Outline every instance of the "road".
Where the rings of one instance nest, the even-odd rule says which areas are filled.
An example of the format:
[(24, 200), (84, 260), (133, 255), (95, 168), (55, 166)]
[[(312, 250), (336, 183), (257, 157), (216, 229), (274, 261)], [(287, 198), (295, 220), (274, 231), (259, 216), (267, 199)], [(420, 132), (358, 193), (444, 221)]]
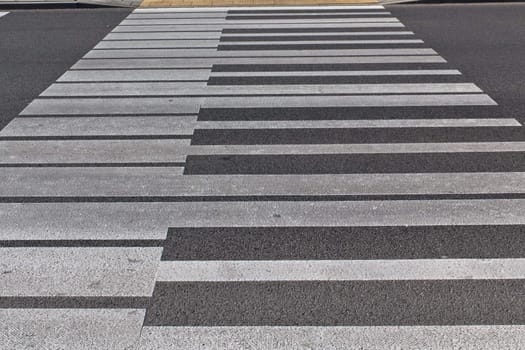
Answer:
[(176, 10), (85, 10), (13, 11), (0, 18), (1, 46), (10, 48), (0, 57), (5, 88), (0, 91), (3, 128), (0, 132), (0, 286), (0, 349), (475, 349), (516, 349), (525, 347), (525, 239), (522, 234), (525, 223), (525, 134), (523, 129), (525, 28), (521, 25), (525, 4), (486, 5), (398, 5), (386, 7), (222, 10), (191, 12)]

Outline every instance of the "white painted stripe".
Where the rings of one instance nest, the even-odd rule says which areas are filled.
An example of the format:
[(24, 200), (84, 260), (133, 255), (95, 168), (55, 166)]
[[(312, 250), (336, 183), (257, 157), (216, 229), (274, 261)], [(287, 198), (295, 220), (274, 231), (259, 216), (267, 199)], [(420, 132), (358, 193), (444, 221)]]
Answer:
[(281, 175), (182, 175), (182, 167), (92, 167), (16, 168), (4, 168), (0, 174), (0, 195), (6, 197), (37, 196), (81, 197), (104, 196), (126, 197), (141, 196), (159, 197), (166, 196), (305, 196), (372, 195), (408, 195), (525, 193), (525, 172), (499, 173), (438, 173), (404, 174), (357, 174)]
[(155, 276), (162, 251), (162, 247), (148, 247), (138, 248), (112, 247), (94, 248), (90, 247), (74, 248), (43, 248), (0, 248), (0, 258), (2, 269), (0, 276), (0, 297), (71, 296), (96, 297), (107, 296), (111, 297), (120, 296), (152, 296), (155, 280)]
[(289, 260), (255, 261), (164, 261), (160, 263), (157, 277), (157, 281), (189, 282), (236, 282), (259, 281), (362, 281), (405, 280), (450, 280), (473, 279), (479, 280), (488, 279), (525, 279), (525, 259), (412, 259), (408, 260)]
[(423, 44), (423, 41), (418, 39), (394, 40), (336, 40), (314, 41), (293, 41), (265, 42), (249, 41), (221, 42), (214, 40), (143, 40), (121, 41), (103, 41), (96, 45), (94, 49), (110, 49), (159, 48), (216, 48), (219, 44), (226, 47), (234, 45), (309, 45), (332, 44), (350, 45), (355, 44), (372, 45), (383, 44), (381, 45), (412, 44)]
[(379, 40), (311, 40), (277, 41), (225, 41), (218, 43), (222, 46), (228, 47), (229, 46), (236, 46), (243, 45), (247, 46), (254, 45), (304, 45), (339, 44), (343, 45), (354, 44), (364, 44), (368, 45), (377, 44), (424, 44), (423, 40), (417, 39), (385, 39)]
[(414, 49), (408, 48), (399, 49), (391, 48), (389, 49), (352, 49), (330, 50), (253, 50), (237, 51), (231, 50), (223, 51), (219, 51), (208, 49), (126, 49), (104, 50), (93, 50), (86, 54), (84, 58), (179, 58), (199, 58), (214, 57), (218, 58), (225, 57), (233, 58), (248, 57), (314, 57), (337, 56), (379, 56), (402, 55), (433, 55), (437, 53), (432, 49), (424, 48), (418, 48)]
[(0, 17), (2, 17), (8, 14), (10, 12), (0, 12)]
[[(145, 59), (83, 59), (78, 61), (73, 67), (73, 69), (124, 69), (128, 68), (132, 69), (163, 68), (211, 68), (213, 64), (232, 64), (231, 58), (205, 58), (199, 59), (193, 58), (189, 60), (185, 58)], [(323, 64), (385, 64), (408, 63), (447, 63), (444, 59), (437, 55), (422, 55), (420, 56), (371, 56), (361, 57), (357, 56), (335, 57), (322, 57)], [(244, 58), (236, 58), (234, 63), (238, 65), (253, 64), (318, 64), (320, 59), (317, 57), (248, 57)]]
[(185, 151), (189, 144), (190, 140), (184, 139), (178, 139), (146, 140), (139, 139), (135, 140), (82, 140), (38, 141), (0, 141), (0, 164), (12, 163), (17, 164), (46, 163), (108, 163), (159, 162), (184, 162), (186, 157)]
[(22, 308), (12, 309), (0, 309), (0, 332), (2, 336), (1, 349), (71, 349), (80, 350), (103, 349), (130, 349), (136, 346), (141, 330), (146, 310), (138, 309), (28, 309)]
[(199, 31), (187, 32), (152, 32), (130, 33), (110, 33), (105, 37), (104, 41), (113, 40), (174, 40), (176, 39), (181, 40), (200, 39), (217, 40), (221, 38), (236, 37), (274, 37), (291, 36), (295, 37), (300, 36), (314, 37), (339, 36), (399, 36), (414, 35), (414, 33), (410, 31), (376, 31), (358, 32), (354, 31), (348, 32), (311, 32), (289, 33), (222, 33), (219, 31), (211, 31), (205, 32)]
[(144, 327), (141, 333), (140, 350), (193, 350), (197, 349), (216, 350), (238, 349), (239, 344), (251, 349), (271, 349), (276, 350), (305, 349), (305, 343), (310, 350), (345, 349), (351, 350), (364, 349), (442, 350), (447, 349), (478, 350), (511, 349), (525, 349), (525, 325), (471, 325), (449, 326), (431, 325), (433, 326), (307, 326), (281, 326), (189, 327)]
[(138, 116), (130, 117), (103, 116), (99, 117), (82, 117), (16, 118), (7, 125), (4, 129), (0, 131), (0, 136), (78, 136), (101, 135), (192, 135), (197, 121), (197, 116)]
[[(233, 10), (248, 10), (253, 11), (260, 10), (258, 11), (267, 10), (276, 10), (276, 7), (272, 6), (251, 6), (247, 7), (189, 7), (167, 8), (139, 8), (134, 10), (133, 13), (168, 13), (189, 12), (193, 13), (206, 12), (223, 12)], [(384, 10), (384, 7), (380, 5), (364, 5), (350, 6), (342, 5), (340, 6), (279, 6), (277, 10), (322, 10), (326, 9), (333, 10)]]
[(142, 69), (140, 70), (103, 70), (69, 71), (63, 74), (57, 81), (60, 82), (86, 82), (95, 81), (99, 82), (110, 81), (192, 81), (204, 81), (208, 80), (211, 70), (207, 69)]
[(377, 22), (373, 23), (307, 23), (285, 24), (278, 25), (269, 23), (265, 24), (243, 24), (233, 25), (229, 24), (219, 25), (200, 24), (184, 25), (172, 25), (120, 26), (116, 27), (112, 32), (161, 32), (178, 31), (182, 32), (193, 31), (220, 31), (224, 29), (284, 29), (315, 28), (340, 28), (344, 29), (363, 28), (404, 28), (405, 26), (399, 22)]
[(417, 95), (359, 95), (333, 96), (329, 95), (301, 96), (249, 96), (231, 97), (227, 96), (215, 97), (156, 97), (103, 98), (36, 99), (22, 111), (20, 115), (72, 115), (141, 114), (171, 114), (175, 113), (194, 114), (198, 113), (199, 107), (210, 108), (234, 108), (281, 107), (359, 107), (382, 106), (412, 106), (497, 105), (490, 97), (484, 94), (435, 94)]
[[(334, 120), (273, 120), (269, 121), (259, 120), (213, 121), (199, 121), (194, 128), (201, 129), (301, 129), (305, 128), (309, 129), (328, 128), (421, 128), (452, 127), (518, 127), (522, 125), (515, 119), (510, 118), (460, 118), (456, 119), (378, 119)], [(3, 131), (9, 131), (9, 127), (18, 120), (14, 119)]]
[(337, 15), (338, 16), (378, 16), (391, 15), (391, 13), (386, 11), (375, 11), (365, 12), (361, 11), (347, 12), (339, 12), (335, 11), (333, 12), (319, 12), (297, 13), (251, 13), (247, 14), (241, 13), (215, 12), (205, 13), (207, 12), (172, 13), (133, 13), (128, 16), (127, 19), (174, 19), (182, 18), (180, 19), (189, 18), (225, 18), (226, 16), (235, 17), (240, 17), (248, 19), (255, 17), (266, 16), (276, 17), (278, 18), (283, 16), (310, 17)]
[(367, 144), (295, 144), (277, 145), (273, 144), (269, 145), (194, 145), (189, 148), (187, 155), (284, 155), (307, 154), (367, 154), (384, 153), (388, 154), (403, 153), (452, 153), (475, 152), (525, 152), (525, 142), (454, 142), (452, 143), (379, 143), (375, 144), (371, 143)]
[(217, 40), (148, 40), (135, 40), (131, 41), (103, 41), (96, 45), (94, 49), (112, 49), (157, 48), (217, 48), (219, 41)]
[[(299, 24), (342, 23), (377, 23), (399, 22), (398, 18), (388, 17), (371, 17), (369, 18), (333, 18), (289, 19), (254, 20), (238, 20), (214, 19), (206, 19), (205, 22), (208, 25), (222, 25), (226, 24), (230, 27), (240, 25), (240, 26), (248, 24), (248, 25), (269, 24), (273, 25), (288, 24)], [(180, 19), (124, 19), (118, 26), (153, 25), (193, 25), (198, 21), (194, 19)]]
[[(77, 83), (53, 84), (40, 95), (49, 97), (66, 96), (70, 97), (83, 96), (201, 96), (218, 95), (222, 96), (241, 95), (320, 95), (339, 94), (343, 95), (360, 94), (391, 94), (396, 93), (400, 94), (449, 93), (474, 93), (483, 92), (475, 84), (467, 83), (410, 83), (388, 84), (310, 84), (300, 85), (296, 84), (286, 85), (206, 85), (206, 82), (149, 82), (139, 83)], [(142, 80), (150, 80), (143, 76)]]
[[(345, 32), (305, 32), (293, 33), (287, 32), (273, 33), (222, 33), (221, 37), (225, 38), (232, 37), (261, 37), (300, 36), (314, 37), (315, 36), (376, 36), (378, 35), (383, 36), (414, 35), (414, 33), (410, 31), (368, 31), (364, 32), (358, 31), (349, 31)], [(168, 35), (171, 33), (161, 33)]]
[(246, 71), (233, 72), (225, 71), (211, 72), (211, 77), (247, 77), (251, 76), (256, 77), (261, 77), (276, 76), (280, 77), (297, 76), (403, 76), (426, 75), (461, 75), (461, 71), (450, 69), (432, 69), (428, 70), (422, 69), (418, 70), (365, 70), (341, 71), (337, 70), (331, 71), (321, 71), (317, 70), (311, 71), (278, 71), (280, 70), (272, 71), (267, 70), (265, 71), (256, 71), (244, 72)]
[(390, 226), (495, 225), (525, 225), (525, 199), (481, 199), (477, 200), (407, 200), (385, 201), (309, 201), (209, 202), (174, 202), (164, 203), (152, 202), (130, 203), (0, 203), (1, 240), (94, 239), (165, 239), (168, 227), (329, 227)]
[(163, 40), (167, 39), (180, 40), (191, 40), (200, 39), (215, 40), (219, 40), (222, 36), (220, 31), (209, 31), (205, 32), (198, 31), (194, 32), (161, 32), (125, 33), (109, 33), (104, 39), (104, 41), (121, 40)]

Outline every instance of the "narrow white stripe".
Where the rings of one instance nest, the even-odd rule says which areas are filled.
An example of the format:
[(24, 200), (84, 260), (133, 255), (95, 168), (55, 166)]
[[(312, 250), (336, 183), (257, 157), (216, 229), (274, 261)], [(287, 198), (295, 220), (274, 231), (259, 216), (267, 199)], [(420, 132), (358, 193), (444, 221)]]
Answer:
[(21, 164), (42, 163), (117, 163), (150, 162), (184, 162), (186, 157), (185, 151), (189, 144), (190, 140), (182, 139), (144, 140), (139, 139), (135, 140), (83, 140), (51, 141), (0, 141), (0, 164), (11, 163)]
[[(483, 118), (479, 119), (473, 118), (460, 118), (456, 119), (384, 119), (328, 120), (297, 120), (247, 121), (243, 120), (233, 121), (199, 121), (196, 125), (196, 129), (301, 129), (305, 128), (309, 129), (328, 128), (425, 128), (448, 127), (486, 127), (490, 126), (499, 127), (518, 127), (522, 125), (515, 119), (511, 118)], [(3, 130), (9, 132), (9, 127), (18, 120), (16, 119)]]
[(141, 330), (146, 310), (140, 309), (55, 309), (44, 308), (38, 309), (19, 308), (15, 309), (0, 309), (0, 323), (1, 345), (2, 349), (73, 349), (78, 350), (101, 349), (130, 349), (136, 346)]
[(187, 155), (284, 155), (307, 154), (353, 154), (396, 153), (453, 153), (476, 152), (525, 152), (525, 142), (475, 142), (467, 143), (455, 142), (453, 143), (389, 143), (367, 144), (298, 144), (276, 145), (195, 145), (189, 147)]
[(221, 31), (211, 32), (170, 32), (150, 33), (146, 32), (142, 33), (109, 33), (104, 39), (105, 41), (116, 40), (148, 40), (171, 39), (178, 39), (191, 40), (200, 39), (217, 40), (221, 38)]
[[(295, 84), (289, 85), (226, 85), (220, 86), (208, 85), (204, 82), (183, 82), (152, 82), (138, 83), (98, 83), (54, 84), (44, 91), (41, 96), (170, 96), (193, 96), (224, 95), (228, 96), (237, 95), (318, 95), (339, 94), (343, 95), (360, 94), (391, 94), (396, 93), (403, 94), (420, 93), (475, 93), (482, 92), (475, 84), (467, 83), (411, 83), (389, 84), (341, 84), (327, 85), (317, 84), (299, 85)], [(149, 80), (146, 74), (141, 80)], [(96, 79), (96, 72), (92, 77)]]
[(276, 76), (280, 77), (295, 76), (402, 76), (425, 75), (462, 75), (458, 70), (442, 69), (436, 69), (426, 70), (422, 69), (420, 70), (387, 70), (339, 71), (338, 70), (332, 71), (268, 71), (270, 70), (262, 71), (254, 71), (246, 72), (242, 71), (236, 72), (231, 72), (227, 71), (223, 72), (211, 72), (211, 77), (247, 77), (252, 76), (256, 77), (263, 76)]
[(101, 135), (192, 135), (197, 121), (197, 116), (140, 116), (128, 117), (102, 116), (100, 117), (82, 117), (16, 118), (2, 130), (0, 132), (0, 136), (78, 136)]
[(164, 261), (160, 263), (157, 277), (157, 281), (190, 282), (235, 282), (258, 281), (361, 281), (384, 280), (447, 280), (470, 279), (525, 279), (525, 259), (413, 259), (409, 260), (294, 260), (256, 261)]
[(25, 296), (29, 297), (42, 296), (83, 296), (87, 297), (116, 296), (151, 296), (153, 292), (155, 277), (162, 250), (160, 247), (144, 248), (93, 248), (89, 247), (75, 248), (47, 248), (0, 248), (0, 258), (2, 269), (0, 276), (0, 296), (5, 297)]
[(0, 175), (0, 195), (5, 197), (38, 196), (90, 197), (95, 196), (150, 196), (154, 197), (171, 196), (288, 196), (392, 195), (466, 194), (525, 193), (525, 172), (501, 173), (443, 173), (399, 174), (351, 174), (303, 175), (182, 175), (182, 167), (96, 167), (16, 168), (4, 168)]
[[(144, 69), (151, 68), (206, 68), (211, 69), (213, 64), (231, 64), (231, 58), (193, 58), (189, 60), (184, 58), (168, 58), (160, 59), (150, 58), (143, 59), (139, 58), (137, 59), (83, 59), (78, 61), (73, 67), (73, 69), (115, 69), (138, 68)], [(420, 56), (372, 56), (360, 57), (356, 56), (336, 57), (322, 57), (323, 64), (385, 64), (408, 63), (447, 63), (444, 59), (437, 55), (422, 55)], [(234, 63), (238, 65), (253, 64), (319, 64), (319, 57), (247, 57), (245, 58), (236, 58)]]
[(225, 47), (229, 46), (246, 45), (246, 46), (251, 45), (309, 45), (332, 44), (388, 44), (420, 44), (424, 43), (423, 40), (417, 39), (386, 39), (382, 40), (304, 40), (296, 41), (298, 40), (290, 41), (226, 41), (220, 42), (220, 45)]
[(314, 28), (341, 28), (345, 29), (360, 28), (404, 28), (405, 26), (399, 22), (377, 22), (373, 23), (307, 23), (285, 24), (278, 25), (269, 23), (263, 24), (242, 24), (234, 25), (230, 24), (218, 25), (201, 24), (179, 25), (173, 25), (125, 26), (118, 26), (111, 32), (161, 32), (178, 31), (182, 32), (193, 31), (220, 31), (224, 29), (267, 29)]
[(142, 69), (140, 70), (100, 70), (78, 71), (69, 71), (63, 74), (58, 80), (58, 82), (87, 82), (94, 81), (98, 82), (111, 81), (188, 81), (194, 80), (199, 81), (204, 81), (208, 80), (211, 69)]
[(96, 45), (94, 49), (118, 49), (151, 48), (217, 48), (219, 41), (217, 40), (148, 40), (135, 40), (131, 41), (103, 41)]
[(289, 33), (291, 32), (271, 33), (222, 33), (221, 37), (225, 38), (232, 37), (265, 37), (288, 36), (309, 36), (307, 37), (324, 36), (374, 36), (409, 35), (414, 35), (414, 33), (410, 31), (371, 31), (363, 32), (351, 31), (346, 32), (309, 32)]
[(365, 349), (441, 350), (446, 349), (479, 350), (510, 349), (525, 349), (525, 325), (493, 325), (439, 326), (332, 326), (328, 327), (308, 326), (268, 326), (248, 327), (244, 326), (226, 327), (144, 327), (141, 333), (140, 350), (193, 350), (197, 349), (222, 350), (238, 348), (240, 344), (249, 349), (271, 349), (276, 350), (305, 349), (305, 344), (312, 350), (337, 349), (346, 349), (350, 350)]
[[(169, 8), (139, 8), (134, 10), (133, 13), (162, 13), (191, 12), (195, 13), (202, 12), (223, 12), (233, 10), (274, 10), (277, 8), (270, 6), (250, 6), (248, 7), (191, 7)], [(384, 10), (384, 7), (380, 5), (369, 5), (347, 6), (341, 5), (343, 6), (279, 6), (278, 10), (321, 10), (325, 9), (334, 10)]]
[(217, 51), (209, 49), (133, 49), (99, 50), (93, 50), (86, 54), (83, 58), (159, 58), (163, 57), (168, 58), (188, 58), (193, 57), (197, 58), (216, 57), (216, 58), (225, 57), (237, 58), (244, 57), (270, 57), (274, 56), (285, 57), (304, 57), (347, 56), (378, 56), (401, 55), (433, 55), (437, 53), (432, 49), (425, 48), (409, 49), (399, 49), (392, 48), (388, 49), (353, 49), (331, 50), (271, 50), (273, 51), (261, 50), (229, 51)]
[(500, 225), (525, 225), (525, 199), (485, 199), (480, 200), (408, 200), (385, 201), (319, 201), (297, 202), (272, 201), (266, 202), (181, 202), (159, 203), (152, 202), (132, 203), (0, 203), (1, 240), (86, 239), (164, 239), (169, 227), (324, 227), (397, 226)]
[[(398, 18), (386, 17), (373, 17), (369, 18), (327, 18), (295, 19), (282, 19), (260, 20), (236, 20), (232, 21), (224, 19), (206, 19), (204, 22), (208, 25), (221, 25), (228, 24), (228, 27), (247, 25), (270, 24), (274, 25), (287, 24), (301, 24), (340, 23), (377, 23), (399, 22)], [(189, 18), (191, 19), (127, 19), (122, 21), (118, 26), (150, 25), (192, 25), (199, 21)]]

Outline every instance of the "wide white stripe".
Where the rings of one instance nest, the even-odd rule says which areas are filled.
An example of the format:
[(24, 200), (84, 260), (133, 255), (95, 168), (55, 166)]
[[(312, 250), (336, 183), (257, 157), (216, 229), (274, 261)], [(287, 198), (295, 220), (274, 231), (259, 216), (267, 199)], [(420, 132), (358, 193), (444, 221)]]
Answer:
[(19, 164), (44, 163), (100, 163), (167, 162), (184, 162), (186, 157), (185, 151), (188, 147), (190, 140), (182, 139), (144, 140), (138, 139), (136, 140), (87, 140), (33, 141), (0, 141), (0, 164), (10, 163)]
[(175, 113), (194, 114), (198, 113), (199, 107), (210, 108), (222, 108), (291, 107), (353, 107), (390, 106), (428, 106), (477, 105), (496, 105), (495, 101), (485, 94), (432, 94), (420, 95), (412, 94), (410, 95), (360, 95), (334, 96), (330, 95), (298, 96), (247, 96), (231, 97), (227, 96), (213, 97), (158, 97), (101, 98), (37, 99), (22, 111), (20, 115), (82, 115), (91, 114), (95, 115), (118, 114), (171, 114)]
[(519, 349), (525, 348), (525, 325), (471, 325), (449, 326), (339, 326), (326, 327), (312, 326), (278, 326), (192, 327), (146, 327), (142, 328), (139, 350), (226, 350), (239, 348), (240, 343), (244, 349), (264, 349), (281, 350), (300, 349), (321, 350), (354, 350), (371, 349), (436, 350), (451, 349), (474, 350)]
[(525, 172), (501, 173), (438, 173), (404, 174), (345, 174), (311, 175), (182, 175), (182, 167), (105, 167), (19, 168), (4, 168), (0, 174), (0, 196), (10, 197), (33, 196), (61, 196), (68, 197), (115, 196), (119, 197), (142, 196), (160, 197), (167, 196), (302, 196), (387, 195), (472, 194), (525, 193)]
[(525, 259), (413, 259), (409, 260), (284, 260), (262, 261), (164, 261), (160, 263), (157, 277), (157, 281), (192, 282), (235, 282), (258, 281), (362, 281), (385, 280), (450, 280), (473, 279), (525, 279)]
[(134, 40), (130, 41), (103, 41), (96, 45), (94, 49), (123, 49), (146, 48), (216, 48), (220, 41), (216, 40), (148, 40)]
[(182, 32), (193, 31), (220, 31), (224, 29), (287, 29), (310, 28), (340, 28), (344, 29), (363, 28), (404, 28), (405, 26), (399, 22), (377, 22), (373, 23), (306, 23), (284, 24), (278, 25), (269, 23), (263, 24), (239, 24), (235, 25), (229, 24), (219, 25), (199, 24), (177, 25), (150, 25), (140, 26), (136, 25), (132, 26), (118, 26), (111, 32), (161, 32), (178, 31)]
[[(398, 18), (386, 17), (371, 17), (369, 18), (333, 18), (289, 19), (252, 20), (237, 20), (215, 19), (206, 19), (205, 22), (208, 25), (222, 25), (226, 24), (230, 27), (240, 25), (247, 25), (270, 24), (274, 25), (287, 24), (299, 24), (340, 23), (377, 23), (399, 22)], [(188, 19), (182, 19), (127, 19), (122, 21), (119, 26), (152, 25), (192, 25), (198, 21), (190, 18)]]
[(395, 44), (420, 44), (424, 43), (423, 40), (417, 39), (381, 39), (375, 40), (369, 40), (305, 40), (283, 41), (226, 41), (220, 42), (220, 45), (226, 47), (231, 46), (244, 45), (248, 46), (255, 45), (307, 45), (336, 44), (342, 44), (340, 45), (349, 44)]
[[(190, 59), (184, 58), (167, 58), (161, 59), (149, 58), (139, 59), (83, 59), (78, 61), (72, 68), (77, 70), (86, 69), (115, 69), (136, 68), (140, 69), (157, 68), (210, 68), (215, 64), (232, 64), (231, 58), (194, 58)], [(361, 57), (357, 56), (333, 57), (322, 57), (323, 64), (385, 64), (408, 63), (447, 63), (444, 59), (437, 55), (421, 55), (419, 56), (371, 56)], [(318, 64), (320, 59), (316, 57), (246, 57), (244, 58), (235, 58), (235, 64), (239, 65), (252, 64)]]
[[(474, 93), (483, 92), (475, 84), (467, 83), (410, 83), (388, 84), (338, 84), (330, 85), (316, 84), (300, 85), (296, 84), (286, 85), (208, 85), (204, 82), (183, 82), (145, 82), (143, 83), (96, 83), (54, 84), (44, 91), (40, 96), (68, 96), (72, 97), (81, 96), (193, 96), (224, 95), (228, 96), (251, 95), (322, 95), (337, 94), (341, 95), (362, 94), (390, 94), (397, 93), (401, 94), (448, 93)], [(144, 74), (142, 78), (137, 74), (137, 79), (148, 80), (148, 74)], [(93, 73), (95, 80), (98, 73)]]
[(99, 117), (80, 117), (16, 118), (7, 125), (4, 129), (0, 131), (0, 136), (78, 136), (101, 135), (192, 135), (197, 121), (197, 116), (140, 116), (128, 117), (103, 116)]
[[(274, 120), (270, 121), (258, 120), (251, 121), (247, 120), (227, 121), (200, 121), (194, 126), (198, 129), (296, 129), (311, 128), (315, 129), (322, 128), (407, 128), (405, 127), (420, 128), (453, 127), (484, 127), (488, 126), (503, 127), (517, 127), (522, 126), (516, 119), (510, 118), (481, 118), (483, 119), (469, 118), (467, 119), (459, 118), (457, 119), (373, 119), (339, 120)], [(9, 131), (9, 127), (17, 121), (17, 118), (2, 131)]]
[(233, 58), (248, 57), (300, 57), (351, 56), (379, 56), (402, 55), (433, 55), (437, 53), (432, 49), (424, 48), (411, 49), (413, 48), (391, 48), (389, 49), (352, 49), (330, 50), (273, 50), (269, 51), (265, 50), (225, 51), (219, 51), (208, 49), (126, 49), (104, 50), (93, 50), (86, 54), (84, 58), (176, 58), (199, 58), (214, 57), (218, 58), (225, 57)]
[[(364, 32), (358, 31), (349, 31), (345, 32), (305, 32), (293, 33), (287, 32), (273, 33), (222, 33), (221, 37), (225, 38), (232, 37), (263, 37), (298, 36), (308, 36), (306, 37), (325, 36), (387, 36), (410, 35), (414, 35), (414, 33), (410, 31), (368, 31)], [(164, 35), (175, 34), (177, 33), (158, 33)]]
[(139, 13), (135, 12), (129, 15), (126, 19), (156, 19), (160, 18), (165, 19), (188, 18), (225, 18), (226, 16), (241, 17), (246, 19), (255, 18), (262, 16), (276, 17), (278, 18), (284, 16), (309, 17), (328, 16), (332, 15), (341, 16), (376, 16), (391, 15), (391, 12), (381, 11), (374, 11), (366, 12), (362, 11), (346, 12), (318, 12), (296, 13), (251, 13), (247, 14), (241, 13), (215, 12), (200, 12), (196, 12), (178, 13)]
[(89, 247), (75, 248), (44, 248), (0, 248), (0, 258), (2, 269), (0, 276), (0, 297), (27, 296), (83, 296), (87, 297), (116, 296), (151, 296), (153, 292), (155, 277), (162, 250), (160, 247), (142, 248), (126, 248), (122, 247), (114, 248), (93, 248)]
[[(257, 10), (262, 11), (266, 10), (273, 11), (277, 8), (273, 6), (250, 6), (248, 7), (189, 7), (167, 8), (139, 8), (134, 10), (133, 13), (166, 13), (189, 12), (193, 13), (206, 12), (223, 12), (233, 10), (246, 10), (255, 11)], [(350, 6), (342, 5), (340, 6), (279, 6), (277, 10), (321, 10), (325, 9), (334, 10), (382, 10), (385, 8), (380, 5), (364, 5)]]
[(211, 69), (152, 69), (128, 70), (122, 69), (120, 70), (100, 70), (78, 71), (69, 71), (63, 74), (58, 80), (58, 82), (86, 82), (95, 81), (99, 82), (110, 81), (193, 81), (204, 81), (208, 80)]
[(525, 199), (481, 199), (477, 200), (407, 200), (385, 201), (314, 201), (296, 202), (292, 201), (226, 202), (177, 202), (163, 203), (153, 202), (131, 203), (0, 203), (1, 240), (64, 239), (164, 239), (169, 227), (324, 227), (397, 226), (498, 225), (525, 225)]
[(202, 32), (198, 31), (196, 32), (169, 32), (151, 33), (147, 32), (141, 33), (109, 33), (104, 39), (104, 41), (117, 40), (149, 40), (172, 39), (180, 39), (189, 40), (200, 39), (217, 40), (221, 38), (221, 31), (216, 31)]
[(267, 70), (265, 71), (252, 71), (246, 72), (242, 71), (236, 72), (225, 71), (211, 72), (211, 77), (234, 77), (265, 76), (263, 77), (272, 76), (284, 77), (293, 76), (402, 76), (425, 75), (462, 75), (458, 70), (446, 69), (436, 69), (426, 70), (422, 69), (420, 70), (370, 70), (338, 71), (340, 70), (328, 71), (324, 70), (320, 71), (315, 70), (313, 71), (278, 71), (280, 70), (272, 71)]
[(139, 337), (146, 310), (138, 309), (29, 309), (21, 308), (13, 309), (0, 309), (0, 319), (1, 349), (70, 349), (81, 350), (104, 349), (130, 349), (135, 347)]
[(481, 152), (525, 152), (525, 142), (458, 142), (448, 143), (444, 142), (442, 143), (388, 143), (366, 144), (295, 144), (277, 145), (273, 144), (269, 145), (196, 145), (190, 146), (187, 152), (188, 155), (289, 155), (302, 154), (307, 155), (318, 154), (369, 154), (382, 153), (386, 154), (407, 153), (448, 153)]

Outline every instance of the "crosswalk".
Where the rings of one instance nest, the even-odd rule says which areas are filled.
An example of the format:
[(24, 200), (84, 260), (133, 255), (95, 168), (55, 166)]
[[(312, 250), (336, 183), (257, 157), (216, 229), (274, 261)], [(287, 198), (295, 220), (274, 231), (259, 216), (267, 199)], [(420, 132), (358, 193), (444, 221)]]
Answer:
[(520, 121), (498, 114), (498, 104), (381, 6), (335, 6), (331, 7), (277, 7), (177, 9), (137, 9), (25, 109), (0, 132), (0, 349), (302, 349), (516, 349), (525, 347), (525, 294), (525, 242), (523, 236), (525, 204), (525, 135)]

